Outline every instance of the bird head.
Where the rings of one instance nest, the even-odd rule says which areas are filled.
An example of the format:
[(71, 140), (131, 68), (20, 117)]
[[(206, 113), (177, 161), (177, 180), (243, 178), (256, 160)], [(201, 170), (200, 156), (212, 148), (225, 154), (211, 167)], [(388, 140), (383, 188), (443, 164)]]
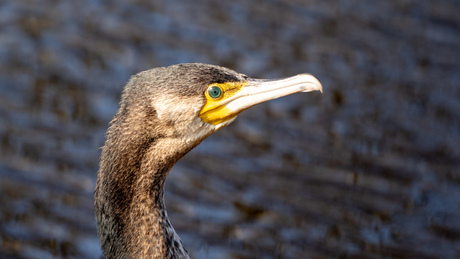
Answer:
[[(229, 69), (217, 66), (197, 63), (189, 63), (151, 69), (133, 76), (125, 88), (118, 114), (122, 113), (126, 123), (132, 127), (142, 130), (152, 131), (164, 137), (178, 137), (190, 142), (199, 142), (216, 131), (230, 124), (243, 111), (257, 104), (273, 99), (299, 92), (322, 91), (322, 86), (316, 78), (308, 74), (303, 74), (287, 78), (272, 80), (253, 79)], [(143, 117), (142, 124), (134, 120)]]

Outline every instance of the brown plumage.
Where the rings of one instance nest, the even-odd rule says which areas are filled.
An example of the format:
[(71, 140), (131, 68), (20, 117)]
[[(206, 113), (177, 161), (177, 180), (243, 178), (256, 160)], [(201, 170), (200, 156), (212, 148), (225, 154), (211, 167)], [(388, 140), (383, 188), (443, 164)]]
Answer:
[[(176, 162), (208, 136), (231, 123), (237, 114), (248, 107), (241, 108), (230, 117), (215, 125), (203, 121), (200, 112), (207, 101), (205, 93), (210, 85), (230, 82), (245, 85), (263, 86), (264, 82), (250, 79), (244, 75), (228, 69), (216, 66), (195, 63), (177, 65), (164, 68), (157, 68), (142, 72), (132, 77), (124, 89), (118, 111), (111, 122), (106, 135), (106, 141), (102, 151), (95, 193), (95, 206), (98, 231), (105, 258), (189, 258), (187, 251), (168, 220), (164, 202), (164, 186), (167, 175)], [(317, 84), (314, 90), (319, 90)]]

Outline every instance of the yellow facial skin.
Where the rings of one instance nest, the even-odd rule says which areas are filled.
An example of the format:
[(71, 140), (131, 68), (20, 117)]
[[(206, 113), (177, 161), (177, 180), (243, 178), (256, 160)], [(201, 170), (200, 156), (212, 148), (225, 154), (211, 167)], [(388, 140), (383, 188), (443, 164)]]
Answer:
[[(237, 115), (227, 108), (225, 104), (226, 104), (228, 99), (233, 96), (245, 86), (248, 82), (225, 82), (227, 83), (210, 84), (205, 92), (206, 102), (199, 114), (200, 118), (205, 122), (213, 125), (217, 125), (230, 119)], [(218, 87), (223, 91), (220, 97), (215, 99), (210, 96), (207, 89), (214, 86)]]

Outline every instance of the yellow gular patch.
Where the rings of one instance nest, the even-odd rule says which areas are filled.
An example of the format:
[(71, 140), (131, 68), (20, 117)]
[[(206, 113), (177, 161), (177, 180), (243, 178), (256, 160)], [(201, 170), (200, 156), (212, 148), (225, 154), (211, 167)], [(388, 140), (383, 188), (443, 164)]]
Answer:
[[(210, 84), (205, 92), (206, 102), (199, 114), (200, 117), (203, 121), (213, 125), (217, 125), (230, 119), (236, 116), (231, 110), (226, 107), (227, 100), (241, 90), (247, 83), (245, 82), (226, 82), (228, 83)], [(220, 96), (217, 91), (209, 91), (212, 89), (221, 90)], [(214, 88), (218, 87), (219, 89)]]

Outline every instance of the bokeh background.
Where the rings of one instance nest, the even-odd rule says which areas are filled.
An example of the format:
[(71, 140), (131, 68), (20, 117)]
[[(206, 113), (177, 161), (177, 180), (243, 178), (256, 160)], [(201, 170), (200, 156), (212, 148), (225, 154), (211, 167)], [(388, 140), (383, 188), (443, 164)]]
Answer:
[(166, 200), (171, 221), (194, 258), (460, 258), (460, 2), (456, 0), (389, 0), (385, 1), (341, 0), (187, 1), (125, 0), (5, 0), (0, 2), (0, 258), (101, 258), (93, 210), (93, 194), (100, 151), (108, 123), (116, 111), (121, 90), (132, 74), (154, 67), (186, 62), (202, 62), (226, 66), (256, 78), (275, 78), (308, 72), (317, 76), (324, 85), (324, 93), (297, 94), (256, 106), (242, 114), (232, 125), (207, 139), (174, 167), (167, 181)]

